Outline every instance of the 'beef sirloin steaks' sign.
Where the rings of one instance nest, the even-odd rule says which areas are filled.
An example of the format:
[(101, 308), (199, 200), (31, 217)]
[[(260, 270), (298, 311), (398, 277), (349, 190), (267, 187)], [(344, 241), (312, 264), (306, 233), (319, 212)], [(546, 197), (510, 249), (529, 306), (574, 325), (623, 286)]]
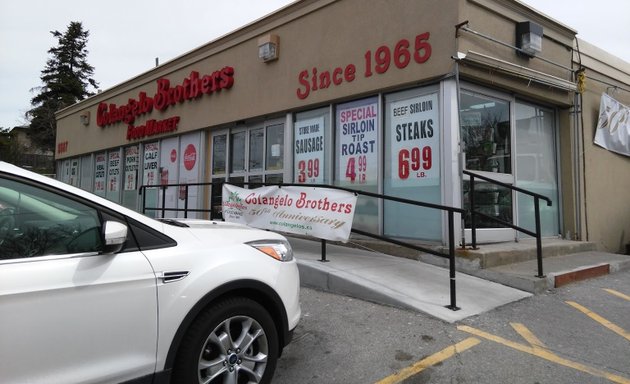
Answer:
[(305, 187), (286, 187), (270, 186), (253, 189), (244, 189), (232, 185), (224, 184), (222, 201), (223, 209), (223, 217), (226, 221), (244, 224), (259, 228), (311, 236), (323, 239), (347, 242), (352, 226), (357, 197), (352, 193), (333, 189)]

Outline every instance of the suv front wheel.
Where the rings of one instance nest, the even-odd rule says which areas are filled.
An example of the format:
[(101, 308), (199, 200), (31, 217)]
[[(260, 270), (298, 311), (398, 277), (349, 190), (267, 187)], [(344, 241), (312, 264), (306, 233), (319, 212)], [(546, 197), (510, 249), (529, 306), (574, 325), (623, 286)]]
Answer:
[(184, 339), (175, 364), (172, 383), (231, 383), (235, 384), (246, 383), (269, 383), (273, 375), (278, 357), (279, 347), (278, 336), (273, 320), (269, 314), (259, 303), (245, 297), (237, 297), (223, 300), (203, 311), (190, 327)]

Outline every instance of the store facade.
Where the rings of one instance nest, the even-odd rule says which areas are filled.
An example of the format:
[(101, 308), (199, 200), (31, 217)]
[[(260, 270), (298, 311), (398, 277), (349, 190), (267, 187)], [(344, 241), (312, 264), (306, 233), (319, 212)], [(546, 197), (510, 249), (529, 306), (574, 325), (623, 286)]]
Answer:
[[(59, 112), (56, 155), (59, 179), (139, 210), (145, 197), (147, 206), (183, 207), (220, 210), (213, 200), (219, 191), (201, 186), (189, 186), (186, 197), (182, 187), (168, 187), (163, 197), (157, 188), (140, 197), (138, 190), (143, 185), (212, 183), (290, 183), (335, 185), (449, 206), (467, 206), (469, 182), (462, 174), (463, 169), (548, 196), (554, 204), (541, 208), (543, 236), (581, 238), (579, 204), (575, 190), (586, 186), (586, 179), (576, 180), (573, 113), (579, 84), (574, 53), (575, 32), (516, 1), (464, 0), (410, 2), (402, 0), (370, 2), (369, 6), (358, 0), (304, 0), (292, 4), (256, 22)], [(396, 237), (441, 242), (446, 238), (443, 213), (360, 196), (355, 217), (355, 228)], [(521, 226), (533, 225), (533, 202), (506, 189), (481, 184), (478, 202), (486, 213)], [(480, 241), (512, 241), (519, 236), (513, 229), (481, 221)], [(543, 32), (536, 58), (516, 49), (523, 26), (531, 33)], [(467, 216), (456, 238), (466, 237), (470, 223)]]

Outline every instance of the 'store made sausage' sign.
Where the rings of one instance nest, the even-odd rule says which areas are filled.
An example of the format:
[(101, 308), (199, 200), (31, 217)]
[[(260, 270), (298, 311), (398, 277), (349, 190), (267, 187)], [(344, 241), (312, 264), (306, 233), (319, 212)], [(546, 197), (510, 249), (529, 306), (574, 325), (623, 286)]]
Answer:
[(226, 221), (244, 224), (259, 228), (304, 235), (335, 241), (348, 241), (352, 225), (357, 198), (354, 193), (326, 188), (300, 187), (286, 187), (270, 186), (253, 189), (245, 189), (224, 183), (222, 200), (223, 210), (223, 217)]

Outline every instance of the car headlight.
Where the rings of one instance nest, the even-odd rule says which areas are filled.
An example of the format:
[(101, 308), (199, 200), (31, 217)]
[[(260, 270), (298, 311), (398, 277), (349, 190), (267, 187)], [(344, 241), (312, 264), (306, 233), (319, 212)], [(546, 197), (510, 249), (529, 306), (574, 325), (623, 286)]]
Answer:
[(255, 248), (271, 257), (280, 261), (288, 261), (293, 260), (293, 253), (292, 248), (288, 241), (278, 240), (263, 240), (259, 241), (246, 242), (246, 244)]

